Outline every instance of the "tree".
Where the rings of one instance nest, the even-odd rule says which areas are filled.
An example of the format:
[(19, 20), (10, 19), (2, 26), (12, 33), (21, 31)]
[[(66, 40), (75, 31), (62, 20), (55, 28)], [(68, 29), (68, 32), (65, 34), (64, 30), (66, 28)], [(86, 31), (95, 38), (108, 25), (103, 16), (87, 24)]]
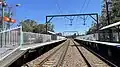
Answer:
[(45, 33), (46, 32), (45, 29), (45, 24), (39, 24), (37, 25), (36, 25), (33, 31), (33, 32), (38, 33)]
[[(25, 20), (20, 22), (20, 25), (22, 25), (24, 33), (25, 32), (29, 32), (38, 33), (42, 33), (42, 34), (46, 33), (46, 24), (37, 24), (37, 22), (33, 20), (29, 19), (27, 19)], [(47, 26), (47, 30), (50, 31), (54, 32), (54, 31), (53, 28), (54, 30), (54, 25), (52, 23), (48, 23)]]
[[(35, 28), (33, 32), (38, 33), (42, 33), (42, 34), (46, 33), (46, 24), (39, 24), (35, 26)], [(54, 31), (54, 25), (52, 23), (48, 23), (47, 26), (47, 31), (55, 32)]]
[(49, 32), (50, 31), (54, 32), (54, 24), (53, 26), (52, 22), (50, 22), (47, 24), (47, 28)]
[(33, 20), (29, 19), (27, 19), (25, 20), (21, 22), (20, 21), (20, 25), (22, 25), (24, 33), (25, 32), (33, 32), (34, 29), (37, 24), (37, 22)]
[(113, 22), (117, 22), (120, 21), (120, 0), (112, 0), (112, 18)]

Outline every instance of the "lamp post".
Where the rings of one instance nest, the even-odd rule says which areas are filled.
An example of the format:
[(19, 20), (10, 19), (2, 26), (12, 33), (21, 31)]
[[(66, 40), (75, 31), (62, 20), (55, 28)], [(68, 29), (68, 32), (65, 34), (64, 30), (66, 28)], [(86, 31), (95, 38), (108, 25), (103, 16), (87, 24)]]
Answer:
[[(12, 16), (12, 11), (11, 13), (12, 7), (9, 7), (8, 5), (8, 16), (11, 20)], [(17, 4), (14, 6), (18, 7), (22, 5), (21, 4)], [(8, 29), (10, 29), (10, 23), (8, 23), (7, 27), (8, 25)]]
[[(5, 30), (4, 19), (4, 10), (6, 6), (6, 2), (3, 0), (1, 1), (1, 5), (2, 9), (1, 7), (2, 14), (1, 21), (1, 32), (3, 30), (4, 31)], [(4, 37), (5, 38), (4, 32), (2, 35), (1, 33), (1, 48), (5, 42), (3, 41), (5, 41)]]
[[(6, 4), (5, 0), (0, 0), (1, 6), (2, 15), (1, 18), (1, 32), (3, 30), (4, 32), (5, 28), (4, 17), (5, 8), (7, 7), (7, 2)], [(1, 46), (2, 48), (3, 44), (7, 43), (3, 41), (7, 40), (6, 39), (5, 35), (7, 34), (2, 33), (1, 36)], [(10, 14), (9, 12), (9, 17), (11, 17), (11, 7), (9, 10)], [(16, 7), (20, 6), (20, 4), (16, 4)], [(9, 35), (10, 36), (10, 32)], [(9, 38), (10, 41), (10, 37)]]
[[(108, 21), (107, 25), (110, 25), (110, 21), (109, 8), (109, 4), (108, 0), (105, 0), (106, 6), (107, 19), (107, 23)], [(110, 29), (108, 29), (109, 39), (109, 41), (112, 41), (112, 30)]]
[[(10, 19), (11, 21), (12, 15), (12, 10), (11, 12), (12, 8), (11, 6), (8, 6), (8, 16)], [(8, 34), (8, 42), (10, 45), (10, 31)], [(7, 27), (9, 29), (10, 29), (10, 25), (11, 27), (10, 22), (8, 22)], [(21, 5), (19, 4), (14, 5), (17, 7)]]
[(2, 12), (2, 17), (1, 18), (2, 26), (2, 30), (6, 29), (5, 28), (4, 21), (4, 10), (7, 4), (6, 3), (4, 0), (2, 0), (2, 10), (1, 8)]

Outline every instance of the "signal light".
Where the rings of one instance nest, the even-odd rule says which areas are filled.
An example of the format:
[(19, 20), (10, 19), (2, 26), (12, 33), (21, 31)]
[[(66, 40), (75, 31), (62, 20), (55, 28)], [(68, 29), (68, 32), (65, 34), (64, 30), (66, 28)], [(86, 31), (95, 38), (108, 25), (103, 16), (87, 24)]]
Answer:
[[(11, 23), (15, 23), (17, 21), (14, 19), (9, 18), (5, 16), (4, 17), (4, 21), (7, 22)], [(0, 16), (0, 18), (1, 18), (1, 17)]]
[(4, 19), (4, 21), (8, 22), (9, 20), (10, 22), (10, 18), (9, 18), (5, 16)]
[(17, 21), (13, 19), (12, 20), (11, 18), (11, 22), (14, 23)]

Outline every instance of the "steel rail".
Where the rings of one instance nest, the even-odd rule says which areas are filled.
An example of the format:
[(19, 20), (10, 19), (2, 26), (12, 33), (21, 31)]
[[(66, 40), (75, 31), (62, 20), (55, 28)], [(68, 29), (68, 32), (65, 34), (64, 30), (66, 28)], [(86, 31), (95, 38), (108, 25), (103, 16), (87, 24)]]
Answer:
[(72, 40), (77, 49), (80, 53), (88, 67), (92, 67), (88, 61), (85, 57), (81, 50), (80, 50), (74, 41), (75, 40)]
[(49, 59), (58, 51), (63, 47), (64, 47), (64, 45), (65, 45), (67, 41), (65, 41), (64, 44), (59, 47), (60, 48), (58, 48), (52, 53), (48, 56), (41, 62), (38, 64), (36, 65), (42, 67), (43, 64), (49, 60), (47, 59)]
[(65, 46), (64, 51), (61, 56), (58, 62), (56, 67), (61, 67), (61, 66), (63, 62), (68, 49), (68, 47), (70, 44), (70, 39), (67, 43), (66, 48)]
[[(99, 58), (107, 64), (112, 67), (119, 67), (110, 61), (106, 59), (100, 55), (89, 48), (84, 46), (82, 46), (86, 49)], [(92, 67), (85, 57), (83, 54), (83, 59), (84, 57), (89, 67), (91, 67)], [(73, 41), (76, 46), (76, 47), (79, 51), (81, 53), (82, 55), (82, 53), (74, 41)], [(89, 66), (89, 65), (90, 65), (91, 66)]]
[[(60, 48), (62, 48), (67, 41), (63, 42), (65, 43), (61, 43), (63, 44), (59, 47), (48, 56), (43, 60), (39, 63), (34, 65), (36, 66), (34, 67), (42, 67), (43, 64), (47, 61), (48, 61), (48, 59), (52, 57)], [(22, 66), (30, 67), (32, 67), (27, 64), (27, 63)]]

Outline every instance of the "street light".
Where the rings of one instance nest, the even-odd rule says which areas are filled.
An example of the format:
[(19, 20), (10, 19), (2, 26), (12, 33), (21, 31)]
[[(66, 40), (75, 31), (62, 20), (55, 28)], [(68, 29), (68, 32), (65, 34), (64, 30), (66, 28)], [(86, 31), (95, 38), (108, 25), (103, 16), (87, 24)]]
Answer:
[[(12, 16), (12, 11), (11, 13), (12, 7), (11, 6), (9, 7), (8, 5), (8, 16), (11, 20)], [(14, 6), (18, 7), (22, 5), (21, 4), (17, 4)], [(10, 21), (8, 24), (8, 28), (10, 28)]]
[[(11, 12), (12, 8), (11, 6), (8, 6), (8, 18), (10, 18), (10, 20), (11, 20), (12, 16), (12, 10)], [(8, 34), (8, 42), (10, 45), (10, 31)], [(7, 28), (10, 29), (10, 22), (12, 21), (10, 21), (9, 21), (7, 25)], [(14, 5), (17, 7), (22, 6), (19, 4)]]
[[(108, 21), (107, 25), (111, 24), (110, 23), (110, 19), (109, 10), (109, 4), (112, 4), (106, 0), (105, 2), (106, 4), (106, 9), (107, 13), (106, 11), (107, 15), (107, 23)], [(110, 29), (108, 29), (109, 33), (109, 41), (112, 41), (112, 30)]]
[[(4, 32), (5, 29), (4, 18), (5, 7), (6, 8), (8, 6), (6, 2), (4, 1), (6, 0), (0, 0), (1, 8), (2, 14), (1, 21), (2, 25), (1, 23), (1, 28)], [(3, 39), (7, 37), (4, 36), (7, 35), (3, 33), (1, 36), (1, 38), (4, 42), (5, 40)], [(11, 16), (11, 8), (9, 8), (9, 19)], [(16, 7), (20, 6), (20, 4), (16, 4)], [(3, 46), (1, 41), (1, 48)], [(9, 40), (10, 40), (10, 36), (9, 38)], [(10, 31), (9, 34), (10, 35)], [(10, 41), (9, 41), (9, 42), (10, 42)]]
[(21, 4), (16, 4), (16, 7), (21, 6)]
[(4, 0), (0, 1), (2, 2), (2, 17), (1, 17), (2, 29), (3, 31), (5, 29), (4, 24), (4, 10), (7, 5), (5, 1)]

